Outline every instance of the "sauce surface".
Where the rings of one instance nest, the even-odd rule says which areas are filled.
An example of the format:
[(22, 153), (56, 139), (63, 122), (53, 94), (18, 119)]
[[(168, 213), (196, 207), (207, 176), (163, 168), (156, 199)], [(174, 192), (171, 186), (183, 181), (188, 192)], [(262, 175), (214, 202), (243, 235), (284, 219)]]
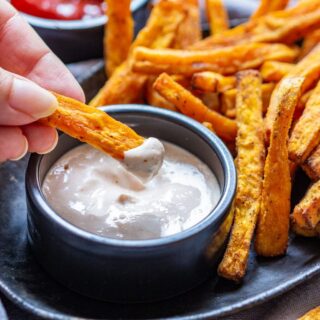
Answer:
[[(130, 168), (132, 164), (129, 157), (125, 157), (129, 164), (121, 162), (87, 145), (82, 145), (73, 149), (60, 158), (49, 171), (43, 182), (42, 190), (50, 206), (62, 217), (77, 227), (104, 237), (133, 240), (152, 239), (169, 236), (194, 226), (206, 217), (216, 205), (220, 197), (220, 189), (215, 176), (207, 166), (192, 154), (170, 143), (163, 142), (165, 150), (163, 163), (157, 174), (151, 178), (144, 179), (139, 172)], [(131, 154), (138, 154), (141, 159), (149, 154), (142, 150), (130, 150)], [(150, 145), (146, 149), (150, 151)]]
[(98, 17), (104, 15), (105, 9), (105, 4), (103, 0), (11, 0), (12, 5), (16, 6), (16, 9), (22, 12), (35, 16), (48, 19), (63, 20), (79, 20)]

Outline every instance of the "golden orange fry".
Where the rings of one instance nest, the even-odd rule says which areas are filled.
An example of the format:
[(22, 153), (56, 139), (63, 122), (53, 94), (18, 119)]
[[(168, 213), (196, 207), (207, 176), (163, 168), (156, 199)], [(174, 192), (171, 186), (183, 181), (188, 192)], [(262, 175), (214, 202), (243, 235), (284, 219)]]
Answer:
[(201, 28), (200, 13), (199, 2), (195, 0), (175, 0), (182, 6), (186, 13), (185, 17), (178, 27), (175, 38), (173, 43), (172, 48), (179, 49), (184, 49), (197, 42), (201, 39), (202, 32)]
[(271, 98), (270, 105), (268, 109), (265, 121), (266, 134), (267, 142), (269, 137), (270, 131), (273, 125), (274, 120), (278, 111), (278, 91), (281, 86), (281, 82), (294, 77), (303, 77), (303, 82), (301, 94), (305, 92), (319, 79), (320, 75), (320, 44), (315, 49), (302, 60), (292, 68), (292, 70), (283, 78), (274, 91)]
[(204, 122), (208, 122), (212, 124), (213, 128), (217, 134), (224, 139), (231, 141), (235, 139), (237, 131), (237, 124), (233, 121), (208, 108), (196, 97), (176, 82), (167, 74), (161, 74), (154, 83), (155, 90), (174, 105), (179, 111), (189, 116), (202, 123)]
[(108, 22), (106, 25), (104, 42), (106, 66), (106, 74), (110, 77), (114, 71), (121, 63), (127, 59), (129, 51), (133, 37), (134, 30), (133, 29), (133, 21), (130, 8), (131, 0), (106, 0), (107, 8), (107, 12)]
[(303, 43), (299, 57), (299, 60), (301, 60), (307, 55), (317, 46), (320, 41), (320, 29), (317, 29), (312, 32), (306, 35), (304, 39)]
[(223, 1), (224, 0), (206, 0), (206, 10), (208, 21), (209, 21), (210, 29), (212, 35), (221, 33), (228, 29), (229, 29), (229, 21), (228, 14), (224, 6)]
[(303, 169), (309, 177), (311, 179), (315, 181), (319, 180), (320, 178), (320, 145), (318, 145), (312, 152), (311, 154), (303, 164), (302, 167)]
[(262, 16), (266, 15), (268, 13), (285, 9), (289, 1), (290, 0), (260, 0), (260, 4), (256, 11), (253, 13), (250, 19), (255, 19)]
[(315, 308), (310, 311), (298, 319), (299, 320), (319, 320), (320, 318), (320, 307), (316, 307), (318, 308)]
[(221, 34), (214, 35), (206, 38), (193, 45), (190, 49), (205, 50), (211, 49), (243, 43), (256, 42), (274, 42), (272, 43), (283, 42), (289, 44), (293, 44), (295, 41), (300, 39), (312, 31), (320, 27), (320, 2), (312, 0), (308, 0), (306, 1), (298, 1), (295, 7), (280, 11), (272, 12), (259, 18), (251, 20), (232, 29), (227, 30)]
[(282, 80), (276, 93), (277, 111), (275, 119), (271, 130), (270, 141), (264, 171), (264, 177), (262, 194), (261, 209), (259, 216), (256, 235), (255, 248), (258, 255), (270, 257), (285, 254), (288, 243), (291, 187), (290, 167), (289, 165), (287, 143), (289, 131), (293, 116), (294, 110), (299, 100), (304, 80), (303, 76), (294, 78), (286, 78)]
[(317, 233), (316, 229), (319, 224), (320, 220), (320, 181), (313, 183), (307, 192), (304, 197), (295, 207), (292, 214), (291, 219), (291, 224), (294, 231), (299, 234), (304, 235), (311, 236)]
[(292, 70), (295, 65), (290, 63), (274, 61), (266, 61), (262, 66), (260, 70), (260, 71), (263, 81), (268, 82), (278, 82)]
[[(186, 11), (182, 10), (180, 5), (173, 0), (162, 0), (156, 4), (152, 11), (145, 27), (140, 31), (132, 45), (131, 50), (137, 46), (141, 46), (153, 48), (166, 48), (171, 46), (175, 38), (177, 29), (185, 17)], [(96, 107), (104, 105), (127, 103), (131, 103), (139, 101), (143, 93), (144, 86), (147, 79), (144, 75), (138, 74), (131, 71), (130, 52), (129, 54), (129, 58), (116, 69), (112, 76), (100, 90), (95, 98), (90, 103), (90, 105)]]
[(320, 143), (320, 82), (314, 90), (306, 104), (305, 108), (301, 116), (295, 125), (290, 137), (289, 142), (288, 148), (289, 152), (289, 156), (291, 160), (299, 164), (303, 163), (311, 153), (314, 148)]
[(91, 107), (73, 99), (56, 94), (55, 95), (59, 104), (57, 110), (50, 116), (40, 120), (40, 123), (56, 128), (69, 135), (83, 142), (85, 142), (100, 150), (109, 154), (113, 157), (120, 159), (124, 159), (124, 152), (133, 148), (137, 147), (143, 143), (144, 139), (126, 125), (116, 120), (97, 108)]
[(234, 88), (236, 83), (236, 78), (233, 76), (226, 77), (218, 73), (207, 71), (203, 71), (205, 72), (201, 72), (193, 74), (191, 81), (191, 84), (194, 89), (200, 90), (206, 92), (217, 92), (215, 91), (221, 92)]
[(223, 277), (235, 281), (240, 281), (245, 275), (250, 250), (251, 242), (260, 208), (265, 153), (262, 110), (262, 99), (261, 80), (258, 72), (251, 70), (239, 72), (238, 77), (236, 110), (237, 116), (238, 132), (236, 141), (237, 153), (236, 164), (238, 176), (236, 197), (233, 206), (235, 216), (230, 237), (226, 251), (218, 269), (218, 274)]
[(158, 50), (154, 50), (142, 47), (136, 48), (133, 54), (133, 71), (146, 74), (159, 74), (163, 72), (171, 74), (179, 74), (189, 76), (197, 72), (206, 71), (213, 71), (224, 75), (233, 74), (240, 70), (260, 67), (265, 61), (272, 60), (290, 62), (294, 60), (297, 55), (297, 50), (282, 44), (272, 44), (252, 43), (206, 51), (176, 50), (168, 49)]
[[(221, 105), (220, 109), (223, 114), (230, 118), (235, 118), (236, 114), (236, 101), (237, 89), (231, 89), (221, 93)], [(275, 87), (275, 83), (266, 83), (262, 84), (262, 109), (264, 115), (266, 111), (267, 111), (272, 93)]]

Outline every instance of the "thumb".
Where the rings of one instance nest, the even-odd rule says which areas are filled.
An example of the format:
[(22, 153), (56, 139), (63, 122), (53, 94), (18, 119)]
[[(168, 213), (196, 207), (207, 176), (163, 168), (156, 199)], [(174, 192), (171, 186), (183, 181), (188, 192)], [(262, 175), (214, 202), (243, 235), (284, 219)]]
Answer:
[(18, 126), (31, 123), (43, 117), (48, 116), (54, 112), (58, 105), (57, 101), (53, 94), (27, 79), (0, 68), (0, 125), (13, 126)]

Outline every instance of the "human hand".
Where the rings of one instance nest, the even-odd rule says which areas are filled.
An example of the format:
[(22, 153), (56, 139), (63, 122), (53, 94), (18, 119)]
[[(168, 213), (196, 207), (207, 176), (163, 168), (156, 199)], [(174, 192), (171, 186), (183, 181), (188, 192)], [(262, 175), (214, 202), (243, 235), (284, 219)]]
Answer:
[(55, 56), (34, 31), (8, 2), (4, 0), (0, 0), (0, 162), (20, 159), (28, 152), (46, 153), (52, 150), (56, 145), (58, 138), (56, 130), (39, 124), (35, 122), (40, 118), (47, 116), (54, 112), (57, 106), (56, 98), (48, 90), (54, 91), (84, 102), (84, 95), (82, 89), (62, 62)]

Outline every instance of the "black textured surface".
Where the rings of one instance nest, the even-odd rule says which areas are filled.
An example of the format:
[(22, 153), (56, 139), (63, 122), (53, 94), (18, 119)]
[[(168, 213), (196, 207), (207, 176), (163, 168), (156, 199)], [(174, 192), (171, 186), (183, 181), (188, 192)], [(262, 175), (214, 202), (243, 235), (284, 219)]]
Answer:
[[(159, 303), (138, 305), (120, 305), (98, 302), (84, 298), (64, 288), (47, 276), (35, 261), (29, 249), (26, 239), (26, 213), (24, 183), (24, 175), (27, 158), (21, 161), (8, 163), (0, 165), (0, 289), (8, 298), (23, 308), (48, 319), (73, 319), (77, 317), (95, 319), (129, 318), (142, 319), (149, 319), (171, 317), (206, 318), (234, 313), (238, 311), (261, 303), (287, 290), (319, 273), (320, 269), (319, 240), (298, 238), (292, 239), (286, 257), (273, 259), (257, 259), (251, 255), (248, 274), (243, 284), (237, 286), (214, 277), (204, 285), (186, 294), (174, 299)], [(295, 185), (302, 186), (307, 182), (300, 177)]]

